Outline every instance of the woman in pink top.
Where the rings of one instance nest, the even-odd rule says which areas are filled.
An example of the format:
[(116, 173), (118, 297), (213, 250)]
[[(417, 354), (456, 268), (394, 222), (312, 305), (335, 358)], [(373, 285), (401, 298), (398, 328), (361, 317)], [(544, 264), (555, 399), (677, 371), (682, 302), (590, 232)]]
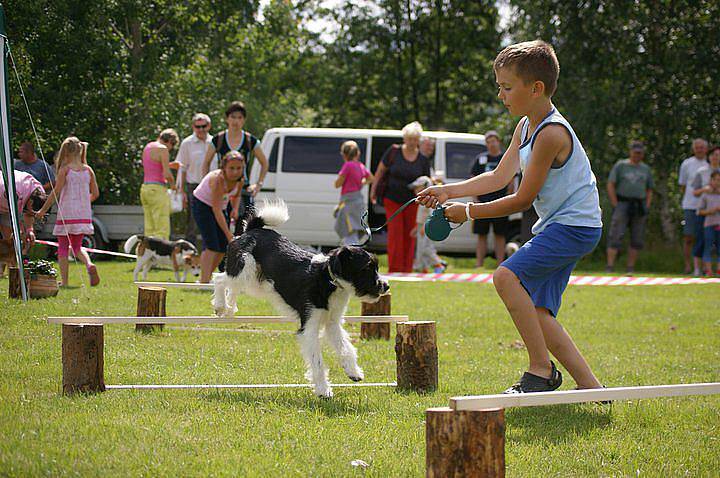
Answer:
[[(28, 173), (14, 170), (15, 189), (18, 199), (18, 212), (22, 214), (21, 231), (21, 236), (24, 242), (23, 249), (24, 254), (35, 244), (34, 226), (35, 211), (41, 208), (46, 198), (46, 195), (41, 183)], [(3, 177), (0, 174), (0, 236), (4, 239), (10, 239), (12, 235), (12, 224), (9, 212), (9, 206)], [(4, 273), (4, 264), (0, 263), (0, 278)]]
[(55, 166), (57, 179), (56, 185), (43, 206), (37, 213), (37, 217), (43, 217), (59, 196), (56, 222), (53, 232), (58, 241), (58, 259), (61, 275), (61, 286), (68, 286), (68, 262), (69, 248), (71, 247), (76, 258), (84, 263), (89, 274), (91, 286), (96, 286), (100, 281), (96, 266), (92, 262), (87, 253), (82, 247), (82, 239), (84, 235), (92, 235), (94, 231), (91, 204), (99, 195), (99, 191), (94, 172), (87, 164), (87, 143), (81, 141), (75, 137), (68, 137), (62, 143)]
[(140, 191), (140, 198), (144, 213), (144, 235), (167, 239), (170, 235), (170, 199), (168, 195), (167, 188), (175, 189), (175, 181), (169, 167), (169, 153), (179, 142), (179, 138), (174, 129), (165, 129), (160, 134), (157, 140), (149, 143), (145, 146), (142, 154), (143, 174), (143, 184)]
[(366, 204), (361, 192), (364, 185), (373, 181), (373, 176), (359, 160), (360, 156), (360, 149), (355, 141), (345, 141), (340, 148), (344, 163), (335, 182), (335, 188), (341, 187), (341, 198), (335, 212), (335, 231), (340, 236), (342, 245), (357, 245), (360, 241), (360, 236), (364, 230), (361, 224), (361, 219), (366, 209)]
[(209, 282), (213, 272), (218, 266), (224, 257), (228, 244), (233, 238), (229, 225), (229, 219), (227, 211), (228, 202), (232, 201), (235, 208), (239, 203), (242, 186), (244, 182), (245, 158), (240, 152), (232, 150), (223, 156), (220, 163), (220, 168), (210, 172), (203, 179), (193, 193), (195, 201), (191, 201), (191, 208), (193, 217), (202, 236), (203, 250), (201, 254), (201, 277), (200, 282), (205, 283)]

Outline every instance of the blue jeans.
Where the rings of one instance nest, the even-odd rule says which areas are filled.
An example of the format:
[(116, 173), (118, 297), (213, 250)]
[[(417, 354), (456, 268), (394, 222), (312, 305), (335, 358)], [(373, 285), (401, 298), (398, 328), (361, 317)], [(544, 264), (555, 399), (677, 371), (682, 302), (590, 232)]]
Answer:
[(697, 215), (695, 219), (695, 228), (694, 232), (695, 242), (693, 248), (693, 257), (700, 258), (703, 256), (704, 250), (704, 217)]
[(717, 257), (718, 262), (720, 262), (720, 230), (716, 229), (716, 226), (704, 227), (704, 245), (702, 257), (703, 261), (708, 263), (712, 261), (712, 256), (713, 246), (714, 246)]

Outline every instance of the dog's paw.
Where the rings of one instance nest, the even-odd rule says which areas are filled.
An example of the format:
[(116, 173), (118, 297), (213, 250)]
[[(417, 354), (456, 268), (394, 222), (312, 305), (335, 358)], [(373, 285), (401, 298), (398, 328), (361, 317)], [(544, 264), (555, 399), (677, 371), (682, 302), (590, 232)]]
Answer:
[(217, 317), (226, 318), (231, 318), (235, 315), (234, 314), (233, 310), (229, 308), (219, 307), (215, 309), (215, 314)]
[(315, 392), (316, 396), (322, 399), (330, 399), (333, 397), (333, 393), (332, 388), (328, 385), (329, 386), (319, 387), (319, 386), (315, 388)]
[(357, 382), (364, 380), (364, 373), (362, 369), (353, 361), (352, 363), (346, 363), (342, 365), (346, 374), (352, 381)]

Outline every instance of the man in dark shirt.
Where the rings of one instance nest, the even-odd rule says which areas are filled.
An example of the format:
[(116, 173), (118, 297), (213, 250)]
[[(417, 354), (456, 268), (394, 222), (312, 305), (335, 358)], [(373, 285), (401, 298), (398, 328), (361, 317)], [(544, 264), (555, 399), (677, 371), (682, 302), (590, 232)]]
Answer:
[(30, 142), (23, 142), (20, 146), (18, 153), (20, 159), (15, 161), (14, 166), (15, 170), (22, 171), (30, 174), (42, 184), (45, 191), (49, 193), (55, 180), (53, 167), (47, 164), (44, 160), (37, 158), (35, 153), (33, 144)]
[[(476, 248), (476, 267), (483, 267), (484, 260), (487, 250), (487, 235), (492, 224), (494, 236), (494, 250), (498, 266), (505, 258), (506, 236), (508, 232), (509, 224), (508, 216), (503, 217), (473, 220), (473, 232), (479, 236)], [(471, 171), (471, 177), (494, 170), (500, 162), (504, 153), (499, 135), (496, 131), (492, 130), (485, 133), (487, 152), (479, 154), (474, 162)], [(511, 184), (498, 191), (477, 197), (477, 202), (489, 202), (503, 197), (512, 192), (508, 190), (514, 186)]]

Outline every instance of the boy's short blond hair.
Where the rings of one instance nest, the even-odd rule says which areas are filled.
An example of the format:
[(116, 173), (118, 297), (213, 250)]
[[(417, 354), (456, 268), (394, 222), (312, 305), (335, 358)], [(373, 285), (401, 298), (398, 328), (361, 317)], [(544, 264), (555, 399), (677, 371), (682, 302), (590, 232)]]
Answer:
[(545, 86), (545, 95), (550, 98), (555, 93), (559, 75), (559, 64), (553, 46), (541, 40), (535, 40), (511, 45), (502, 50), (495, 59), (493, 67), (496, 71), (502, 68), (512, 67), (516, 75), (526, 84), (536, 81), (542, 81)]

